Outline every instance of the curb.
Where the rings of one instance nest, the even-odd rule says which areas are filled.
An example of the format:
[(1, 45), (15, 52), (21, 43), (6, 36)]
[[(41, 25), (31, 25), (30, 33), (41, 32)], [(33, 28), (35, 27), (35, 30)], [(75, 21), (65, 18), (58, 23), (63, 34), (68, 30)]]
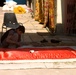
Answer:
[(59, 60), (20, 60), (6, 61), (0, 61), (0, 71), (1, 69), (6, 70), (11, 69), (9, 70), (18, 69), (18, 70), (21, 69), (60, 69), (69, 68), (67, 69), (71, 68), (69, 69), (76, 68), (76, 59), (59, 59), (61, 60), (57, 59)]

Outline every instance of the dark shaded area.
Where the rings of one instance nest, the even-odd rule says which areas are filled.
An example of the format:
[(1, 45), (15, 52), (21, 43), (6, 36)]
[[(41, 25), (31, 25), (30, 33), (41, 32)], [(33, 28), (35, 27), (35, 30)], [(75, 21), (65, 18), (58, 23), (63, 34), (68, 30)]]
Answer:
[(18, 3), (16, 4), (26, 4), (26, 0), (12, 0)]
[(0, 6), (2, 7), (4, 4), (5, 0), (0, 0)]
[(61, 41), (62, 40), (51, 39), (51, 43), (60, 43)]

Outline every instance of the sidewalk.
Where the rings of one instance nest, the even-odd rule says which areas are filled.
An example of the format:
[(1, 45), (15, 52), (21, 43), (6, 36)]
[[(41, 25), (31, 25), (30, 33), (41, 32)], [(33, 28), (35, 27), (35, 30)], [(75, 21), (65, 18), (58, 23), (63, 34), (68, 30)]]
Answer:
[[(52, 36), (48, 30), (46, 29), (48, 28), (42, 28), (43, 25), (31, 18), (30, 13), (29, 14), (19, 15), (17, 15), (17, 17), (18, 21), (23, 23), (26, 29), (23, 41), (27, 43), (31, 44), (36, 47), (44, 47), (47, 46), (45, 47), (50, 46), (76, 46), (76, 36), (64, 36), (56, 35)], [(55, 39), (60, 40), (62, 41), (59, 43), (51, 43), (51, 39)], [(47, 42), (41, 43), (40, 40), (41, 42), (44, 38)], [(25, 19), (20, 19), (23, 18)]]
[[(63, 47), (67, 46), (65, 47), (70, 47), (74, 49), (76, 49), (76, 37), (74, 36), (64, 36), (56, 35), (52, 36), (49, 31), (45, 28), (42, 28), (43, 25), (36, 21), (32, 18), (31, 17), (30, 13), (25, 13), (27, 14), (18, 14), (16, 15), (17, 17), (18, 22), (24, 23), (22, 24), (25, 26), (26, 30), (24, 36), (23, 34), (24, 38), (22, 38), (22, 43), (27, 46), (33, 45), (31, 46), (35, 47)], [(17, 64), (16, 61), (12, 62), (13, 61), (1, 61), (0, 63), (0, 67), (1, 65), (0, 69), (28, 69), (32, 68), (30, 69), (46, 68), (44, 69), (48, 68), (46, 69), (55, 68), (76, 68), (76, 59), (71, 60), (67, 61), (67, 59), (63, 61), (62, 59), (59, 63), (57, 60), (55, 62), (51, 62), (51, 59), (50, 62), (48, 62), (45, 61), (44, 63), (43, 61), (41, 62), (36, 61), (36, 62), (31, 61), (33, 62), (28, 61), (30, 62), (20, 61), (22, 62), (21, 64), (18, 60)], [(1, 28), (3, 21), (3, 15), (5, 11), (2, 11), (0, 7), (0, 26), (1, 24), (0, 28), (0, 32), (1, 32)], [(50, 40), (54, 38), (62, 41), (59, 43), (51, 43), (51, 42)], [(40, 42), (44, 39), (48, 40), (47, 41), (47, 42), (42, 43)], [(6, 11), (9, 12), (11, 11)], [(5, 62), (4, 64), (2, 63)], [(64, 62), (65, 61), (67, 62)]]
[(27, 69), (23, 70), (0, 70), (0, 74), (3, 75), (76, 75), (76, 69)]
[(0, 61), (0, 70), (10, 70), (8, 69), (13, 70), (17, 69), (18, 70), (23, 69), (21, 70), (28, 69), (66, 69), (64, 68), (71, 69), (76, 69), (76, 59), (55, 59), (57, 60), (53, 59), (55, 60), (52, 59), (48, 60), (50, 59), (46, 59), (42, 60), (10, 60), (12, 61), (8, 60), (9, 61), (6, 60)]
[[(16, 15), (18, 22), (24, 23), (22, 24), (25, 26), (26, 30), (24, 36), (24, 38), (22, 38), (22, 43), (23, 41), (24, 45), (33, 45), (35, 47), (40, 47), (55, 46), (76, 46), (76, 36), (64, 36), (56, 35), (52, 36), (48, 30), (47, 28), (42, 28), (43, 25), (41, 24), (39, 24), (39, 22), (34, 20), (31, 16), (31, 14), (30, 13), (27, 13), (23, 14), (16, 14)], [(1, 7), (0, 10), (0, 26), (1, 24), (0, 29), (0, 33), (2, 29), (2, 27), (1, 29), (3, 21), (3, 16), (5, 15), (2, 15), (6, 12), (12, 12), (10, 11), (2, 11)], [(55, 39), (60, 40), (62, 41), (59, 43), (51, 43), (51, 39)], [(41, 43), (41, 42), (44, 38), (47, 42)]]

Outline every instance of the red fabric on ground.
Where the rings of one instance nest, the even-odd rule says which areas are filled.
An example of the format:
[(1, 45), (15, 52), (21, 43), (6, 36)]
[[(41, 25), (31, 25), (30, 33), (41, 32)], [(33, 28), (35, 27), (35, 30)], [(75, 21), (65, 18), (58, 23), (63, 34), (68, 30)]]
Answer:
[[(32, 60), (37, 59), (35, 60), (40, 59), (67, 59), (76, 58), (76, 50), (74, 50), (70, 48), (31, 48), (17, 49), (5, 49), (1, 48), (0, 51), (0, 60)], [(34, 52), (30, 52), (30, 50), (34, 50)]]

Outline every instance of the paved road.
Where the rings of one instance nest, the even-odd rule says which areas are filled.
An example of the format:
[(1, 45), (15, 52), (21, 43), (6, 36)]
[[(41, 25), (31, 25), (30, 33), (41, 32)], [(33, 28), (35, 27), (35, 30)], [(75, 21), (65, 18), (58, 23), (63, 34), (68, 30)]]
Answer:
[(0, 70), (0, 75), (76, 75), (76, 69), (26, 69), (24, 70)]

